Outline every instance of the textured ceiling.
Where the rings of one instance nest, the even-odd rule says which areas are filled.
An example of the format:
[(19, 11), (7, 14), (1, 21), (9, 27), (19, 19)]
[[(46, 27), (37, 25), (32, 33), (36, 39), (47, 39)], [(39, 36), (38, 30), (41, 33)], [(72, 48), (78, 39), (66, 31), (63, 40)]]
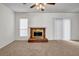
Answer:
[(31, 7), (32, 3), (25, 3), (27, 4), (19, 3), (3, 3), (4, 5), (16, 12), (43, 12), (56, 13), (69, 13), (67, 12), (72, 13), (78, 13), (79, 11), (79, 3), (56, 3), (56, 5), (46, 5), (46, 7), (45, 11), (41, 11), (34, 8), (30, 8), (30, 5)]

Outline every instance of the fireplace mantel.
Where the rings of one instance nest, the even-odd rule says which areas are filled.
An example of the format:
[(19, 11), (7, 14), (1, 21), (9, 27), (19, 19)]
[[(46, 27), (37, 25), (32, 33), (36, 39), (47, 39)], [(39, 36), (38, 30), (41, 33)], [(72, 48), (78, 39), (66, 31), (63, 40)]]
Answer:
[(48, 40), (46, 38), (46, 32), (45, 34), (46, 30), (45, 28), (41, 28), (37, 27), (35, 28), (30, 28), (30, 37), (28, 41), (29, 42), (48, 42)]

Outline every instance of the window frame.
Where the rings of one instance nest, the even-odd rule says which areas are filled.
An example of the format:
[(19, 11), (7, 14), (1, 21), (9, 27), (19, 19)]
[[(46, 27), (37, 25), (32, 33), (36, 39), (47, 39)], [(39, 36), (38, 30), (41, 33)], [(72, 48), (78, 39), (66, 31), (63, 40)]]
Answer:
[[(22, 37), (27, 37), (28, 36), (28, 18), (20, 18), (19, 23), (19, 36)], [(22, 28), (22, 30), (20, 26), (22, 24), (20, 22), (22, 19), (25, 20), (23, 19), (27, 20), (27, 27), (26, 28)], [(21, 32), (23, 30), (27, 32), (27, 34), (26, 35), (22, 35)]]

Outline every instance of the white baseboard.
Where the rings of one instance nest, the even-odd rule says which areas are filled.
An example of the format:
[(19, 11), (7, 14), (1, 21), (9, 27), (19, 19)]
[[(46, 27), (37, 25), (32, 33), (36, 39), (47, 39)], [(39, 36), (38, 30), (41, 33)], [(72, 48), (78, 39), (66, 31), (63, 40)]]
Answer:
[(1, 49), (14, 41), (16, 40), (11, 40), (13, 41), (10, 41), (5, 44), (1, 46), (0, 45), (0, 49)]

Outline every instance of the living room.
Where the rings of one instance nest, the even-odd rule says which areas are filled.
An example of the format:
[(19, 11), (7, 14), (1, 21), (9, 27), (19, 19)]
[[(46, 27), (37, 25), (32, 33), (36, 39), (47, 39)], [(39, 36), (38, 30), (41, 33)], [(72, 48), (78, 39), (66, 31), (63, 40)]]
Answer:
[[(34, 3), (0, 3), (0, 28), (1, 26), (0, 34), (1, 32), (0, 37), (0, 55), (16, 56), (19, 55), (23, 56), (32, 55), (30, 56), (35, 55), (35, 56), (38, 55), (48, 55), (46, 56), (53, 55), (79, 55), (79, 49), (78, 51), (79, 47), (78, 43), (79, 37), (79, 25), (78, 27), (79, 23), (79, 3), (48, 3), (44, 6), (45, 8), (44, 10), (40, 9), (37, 9), (37, 6), (34, 6), (34, 9), (33, 7)], [(38, 3), (38, 5), (43, 5), (43, 3)], [(74, 50), (75, 48), (75, 52)], [(48, 51), (49, 49), (49, 53)]]

